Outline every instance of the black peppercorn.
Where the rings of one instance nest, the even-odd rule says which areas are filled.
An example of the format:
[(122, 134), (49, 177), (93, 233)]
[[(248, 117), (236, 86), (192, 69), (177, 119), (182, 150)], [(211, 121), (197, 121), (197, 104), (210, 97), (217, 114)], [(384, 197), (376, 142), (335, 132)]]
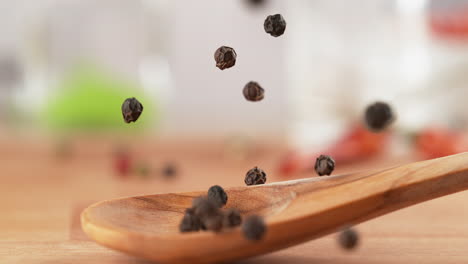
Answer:
[(192, 204), (192, 208), (194, 209), (195, 215), (199, 217), (204, 228), (208, 230), (216, 231), (216, 232), (221, 230), (223, 222), (223, 216), (216, 203), (208, 199), (203, 197), (199, 197), (194, 200)]
[(219, 208), (223, 207), (227, 203), (228, 199), (228, 197), (226, 193), (222, 187), (217, 185), (210, 187), (208, 191), (208, 199), (209, 199), (215, 203)]
[(341, 231), (338, 237), (338, 241), (342, 248), (349, 250), (353, 249), (358, 245), (359, 239), (358, 233), (353, 229), (352, 228), (348, 228), (342, 231)]
[(189, 232), (196, 231), (200, 230), (201, 226), (201, 222), (199, 218), (195, 214), (194, 209), (190, 208), (186, 210), (179, 227), (180, 232)]
[(266, 174), (263, 170), (258, 168), (259, 167), (253, 167), (255, 168), (251, 169), (246, 173), (245, 180), (244, 180), (246, 185), (253, 185), (264, 184), (266, 181)]
[(335, 161), (329, 156), (325, 155), (321, 155), (316, 159), (315, 166), (315, 170), (319, 176), (328, 175), (329, 175), (333, 172), (335, 165)]
[(127, 98), (123, 103), (121, 108), (123, 117), (125, 122), (128, 123), (137, 121), (143, 110), (143, 106), (142, 105), (137, 99), (133, 97), (134, 98)]
[(233, 227), (235, 227), (241, 224), (242, 220), (241, 216), (238, 210), (234, 209), (235, 208), (230, 208), (224, 213), (223, 226), (224, 227), (228, 228)]
[(244, 86), (243, 90), (243, 94), (246, 100), (254, 102), (262, 100), (264, 97), (264, 89), (256, 82), (250, 81)]
[(222, 70), (229, 68), (235, 65), (237, 55), (233, 48), (225, 46), (221, 46), (221, 47), (217, 49), (214, 55), (214, 58), (216, 62), (216, 67), (217, 67)]
[(245, 237), (249, 240), (258, 240), (262, 239), (266, 232), (267, 228), (262, 217), (255, 215), (251, 215), (243, 222), (242, 226), (242, 230), (244, 234)]
[(286, 22), (283, 17), (279, 14), (274, 14), (276, 15), (271, 15), (267, 17), (264, 23), (264, 28), (266, 33), (268, 33), (272, 36), (277, 37), (282, 36), (286, 28)]
[(259, 7), (265, 5), (267, 1), (265, 0), (246, 0), (245, 2), (248, 4), (252, 7)]
[(167, 163), (163, 168), (162, 171), (162, 175), (166, 178), (172, 178), (176, 175), (177, 171), (175, 164), (171, 163)]
[(394, 117), (391, 107), (387, 103), (381, 102), (377, 102), (368, 106), (365, 111), (365, 115), (364, 119), (367, 126), (371, 131), (378, 132), (384, 129), (390, 125), (393, 121)]

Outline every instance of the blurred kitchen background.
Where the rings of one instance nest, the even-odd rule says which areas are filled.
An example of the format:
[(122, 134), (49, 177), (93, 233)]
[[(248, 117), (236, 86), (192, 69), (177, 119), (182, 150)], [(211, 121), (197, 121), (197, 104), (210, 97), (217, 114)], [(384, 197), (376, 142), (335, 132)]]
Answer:
[[(321, 154), (331, 155), (337, 163), (331, 176), (358, 171), (387, 168), (419, 160), (449, 155), (468, 150), (468, 0), (72, 0), (0, 0), (0, 245), (0, 263), (141, 263), (136, 260), (98, 246), (83, 233), (80, 222), (81, 211), (92, 203), (125, 196), (204, 190), (215, 184), (225, 187), (244, 186), (246, 172), (256, 166), (266, 171), (268, 183), (295, 178), (318, 177), (314, 170), (315, 159)], [(410, 208), (358, 226), (363, 237), (362, 250), (343, 253), (332, 238), (325, 238), (271, 255), (264, 263), (368, 263), (397, 262), (422, 263), (425, 255), (433, 263), (465, 263), (468, 232), (463, 220), (468, 208), (466, 192)], [(376, 101), (389, 102), (396, 118), (389, 128), (379, 133), (369, 131), (362, 120), (366, 106)], [(233, 47), (237, 53), (236, 66), (222, 71), (215, 67), (214, 51), (222, 45)], [(145, 107), (137, 122), (128, 124), (122, 119), (121, 106), (127, 97), (136, 97)], [(266, 16), (281, 13), (287, 22), (285, 34), (276, 38), (264, 32), (263, 24)], [(265, 90), (265, 100), (253, 103), (245, 100), (241, 90), (248, 81), (257, 81)], [(275, 260), (278, 253), (286, 256)]]
[[(55, 139), (69, 138), (78, 135), (137, 135), (145, 138), (205, 140), (233, 140), (236, 147), (258, 142), (282, 143), (293, 157), (308, 159), (319, 153), (331, 153), (344, 162), (368, 158), (379, 153), (401, 154), (416, 150), (426, 157), (442, 156), (468, 149), (464, 135), (468, 124), (466, 97), (468, 89), (468, 0), (360, 0), (356, 1), (334, 0), (257, 1), (237, 0), (224, 1), (212, 0), (187, 1), (151, 0), (44, 0), (38, 1), (0, 0), (0, 135), (9, 140), (32, 135)], [(362, 117), (365, 106), (377, 100), (390, 102), (397, 118), (389, 131), (379, 134), (368, 132), (362, 125)], [(124, 99), (135, 96), (146, 107), (138, 122), (130, 124), (123, 123), (120, 107)], [(215, 67), (213, 56), (215, 50), (222, 45), (232, 46), (238, 54), (237, 63), (233, 68), (222, 71)], [(281, 13), (288, 23), (284, 36), (274, 38), (264, 32), (263, 23), (266, 15)], [(257, 103), (247, 102), (242, 95), (242, 87), (250, 80), (259, 82), (266, 91), (265, 99)]]

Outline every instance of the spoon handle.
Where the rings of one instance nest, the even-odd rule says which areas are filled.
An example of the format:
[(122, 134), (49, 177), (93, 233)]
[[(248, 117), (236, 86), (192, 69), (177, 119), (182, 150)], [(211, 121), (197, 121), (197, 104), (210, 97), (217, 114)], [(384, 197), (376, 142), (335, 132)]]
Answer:
[(296, 226), (304, 232), (303, 237), (308, 239), (335, 231), (339, 227), (356, 224), (399, 209), (442, 196), (468, 189), (468, 152), (436, 159), (418, 162), (373, 173), (362, 173), (330, 177), (330, 179), (319, 178), (318, 181), (308, 180), (301, 182), (292, 182), (284, 186), (297, 198), (282, 213), (272, 217), (272, 224), (280, 223), (284, 221), (294, 219), (290, 226)]

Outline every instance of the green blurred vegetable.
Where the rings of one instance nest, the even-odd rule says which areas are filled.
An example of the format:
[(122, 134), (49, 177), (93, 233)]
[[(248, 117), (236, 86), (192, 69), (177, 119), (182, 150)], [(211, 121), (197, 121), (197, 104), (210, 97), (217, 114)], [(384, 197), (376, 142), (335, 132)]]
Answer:
[[(133, 130), (148, 127), (151, 123), (156, 121), (156, 113), (151, 101), (149, 101), (139, 87), (118, 79), (117, 77), (107, 75), (93, 67), (81, 67), (66, 77), (59, 87), (59, 92), (51, 97), (45, 105), (44, 114), (45, 121), (49, 128), (60, 130)], [(124, 100), (129, 97), (135, 97), (144, 105), (144, 110), (140, 118), (136, 123), (126, 124), (122, 118), (121, 107)]]

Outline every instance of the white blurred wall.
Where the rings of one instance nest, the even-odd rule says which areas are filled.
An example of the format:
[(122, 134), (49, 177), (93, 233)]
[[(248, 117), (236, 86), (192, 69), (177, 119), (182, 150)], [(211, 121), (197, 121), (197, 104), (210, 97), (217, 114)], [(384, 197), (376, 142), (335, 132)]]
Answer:
[[(285, 12), (282, 1), (272, 0), (263, 8), (249, 9), (244, 0), (228, 1), (204, 0), (197, 1), (181, 0), (176, 1), (156, 0), (129, 1), (123, 0), (72, 0), (22, 1), (0, 0), (0, 34), (3, 42), (9, 44), (7, 48), (0, 47), (0, 51), (17, 54), (25, 62), (26, 74), (25, 86), (16, 91), (16, 103), (33, 115), (44, 102), (46, 97), (56, 87), (55, 82), (77, 63), (88, 60), (105, 67), (117, 77), (140, 82), (145, 90), (164, 107), (163, 127), (162, 133), (169, 135), (215, 137), (244, 134), (254, 137), (264, 137), (277, 136), (283, 133), (286, 121), (286, 104), (284, 44), (287, 33), (281, 38), (273, 38), (263, 31), (263, 21), (268, 14)], [(215, 67), (213, 53), (220, 45), (227, 45), (236, 49), (238, 59), (235, 67), (222, 71)], [(247, 102), (242, 95), (243, 86), (251, 80), (259, 82), (266, 90), (265, 100), (258, 103)]]
[[(267, 15), (281, 13), (288, 19), (284, 6), (286, 2), (278, 1), (271, 1), (263, 8), (252, 10), (242, 1), (201, 0), (203, 1), (172, 1), (173, 7), (170, 60), (175, 89), (171, 100), (169, 122), (175, 133), (191, 133), (208, 136), (232, 134), (246, 134), (252, 137), (268, 137), (281, 135), (284, 131), (287, 120), (287, 85), (285, 81), (285, 40), (288, 36), (288, 28), (282, 37), (274, 38), (264, 32), (263, 23)], [(237, 61), (234, 67), (222, 71), (215, 67), (214, 54), (215, 50), (222, 45), (233, 47), (237, 53)], [(265, 90), (265, 100), (255, 103), (247, 102), (242, 95), (243, 86), (250, 81), (257, 81)]]
[[(386, 100), (393, 104), (399, 117), (395, 127), (404, 130), (418, 129), (433, 123), (468, 126), (468, 117), (464, 101), (468, 80), (468, 46), (466, 41), (454, 43), (434, 38), (429, 32), (426, 17), (429, 0), (361, 0), (357, 1), (337, 0), (300, 0), (290, 1), (268, 0), (265, 6), (252, 9), (242, 0), (221, 1), (217, 0), (143, 0), (137, 1), (115, 0), (44, 0), (38, 1), (14, 0), (0, 0), (0, 54), (11, 54), (18, 58), (24, 67), (23, 85), (16, 90), (16, 103), (34, 114), (54, 87), (53, 82), (70, 67), (81, 60), (91, 58), (97, 63), (106, 67), (118, 77), (139, 82), (148, 95), (162, 105), (164, 116), (159, 133), (172, 136), (198, 137), (224, 137), (232, 135), (246, 135), (256, 139), (287, 136), (297, 146), (321, 146), (339, 137), (351, 120), (360, 120), (364, 106), (375, 100)], [(239, 56), (233, 68), (222, 71), (215, 67), (213, 53), (221, 45), (232, 46)], [(264, 32), (263, 23), (266, 15), (282, 13), (288, 23), (284, 36), (274, 38)], [(242, 88), (248, 81), (257, 81), (265, 88), (265, 100), (255, 103), (247, 102), (242, 95)], [(0, 93), (0, 102), (6, 102), (6, 95)]]

